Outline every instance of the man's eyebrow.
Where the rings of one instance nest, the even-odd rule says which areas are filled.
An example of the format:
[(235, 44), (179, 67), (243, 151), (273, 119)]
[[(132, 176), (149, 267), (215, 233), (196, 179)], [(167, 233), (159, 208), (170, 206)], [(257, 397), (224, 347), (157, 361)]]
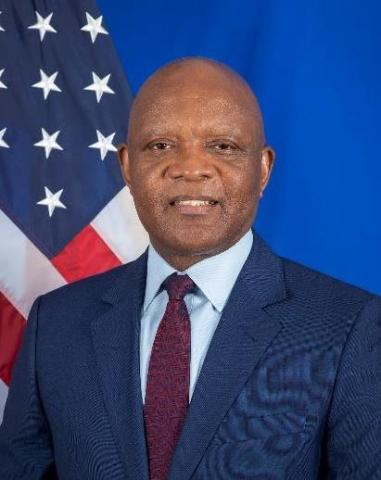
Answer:
[[(219, 139), (229, 139), (233, 141), (244, 143), (251, 143), (251, 138), (240, 129), (235, 126), (230, 127), (226, 125), (219, 127), (204, 131), (202, 136), (205, 141)], [(137, 137), (140, 142), (144, 143), (156, 138), (168, 138), (181, 139), (182, 135), (177, 130), (164, 126), (143, 128), (145, 127), (143, 125), (139, 130)]]

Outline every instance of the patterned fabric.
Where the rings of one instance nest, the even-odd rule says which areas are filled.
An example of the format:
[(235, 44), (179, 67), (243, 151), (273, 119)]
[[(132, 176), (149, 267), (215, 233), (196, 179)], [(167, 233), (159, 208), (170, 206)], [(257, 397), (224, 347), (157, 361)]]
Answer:
[(192, 291), (195, 285), (189, 276), (173, 273), (163, 283), (163, 287), (167, 290), (169, 298), (166, 310), (159, 326), (151, 353), (147, 382), (146, 397), (144, 413), (151, 480), (166, 480), (175, 445), (179, 436), (187, 411), (189, 400), (190, 358), (191, 335), (189, 315), (184, 300), (184, 296)]

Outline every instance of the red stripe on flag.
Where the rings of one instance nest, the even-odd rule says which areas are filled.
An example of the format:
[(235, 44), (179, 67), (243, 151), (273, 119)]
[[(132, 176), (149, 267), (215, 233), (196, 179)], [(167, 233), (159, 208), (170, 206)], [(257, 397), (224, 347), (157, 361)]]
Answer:
[(114, 267), (121, 265), (121, 262), (92, 227), (88, 225), (66, 245), (64, 249), (55, 257), (51, 260), (53, 264), (61, 274), (69, 283), (107, 270)]
[(0, 320), (0, 377), (8, 386), (10, 382), (12, 370), (21, 341), (26, 322), (24, 318), (5, 296), (0, 291), (0, 309), (1, 313)]

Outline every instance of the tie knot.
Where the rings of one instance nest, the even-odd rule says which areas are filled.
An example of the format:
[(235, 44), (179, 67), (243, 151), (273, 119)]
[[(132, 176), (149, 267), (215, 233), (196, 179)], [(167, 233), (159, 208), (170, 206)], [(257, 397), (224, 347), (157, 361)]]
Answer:
[(170, 300), (182, 300), (186, 294), (191, 292), (194, 288), (195, 284), (191, 278), (187, 275), (179, 275), (175, 272), (168, 277), (163, 283), (163, 287), (167, 290), (168, 294)]

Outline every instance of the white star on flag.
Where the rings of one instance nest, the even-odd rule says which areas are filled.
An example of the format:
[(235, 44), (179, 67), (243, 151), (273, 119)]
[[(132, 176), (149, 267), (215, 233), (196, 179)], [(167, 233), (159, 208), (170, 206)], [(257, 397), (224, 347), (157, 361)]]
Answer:
[(57, 150), (63, 150), (63, 148), (56, 142), (57, 138), (60, 133), (60, 131), (58, 131), (50, 135), (43, 128), (41, 129), (42, 133), (42, 140), (34, 144), (34, 146), (41, 147), (45, 149), (45, 153), (46, 159), (48, 159), (52, 150), (54, 149)]
[(6, 132), (7, 128), (2, 128), (4, 129), (0, 130), (0, 147), (6, 148), (10, 148), (8, 144), (5, 142), (4, 138), (3, 138)]
[(38, 204), (36, 205), (43, 205), (48, 207), (49, 217), (53, 217), (52, 216), (56, 208), (61, 208), (66, 209), (66, 207), (60, 200), (60, 198), (63, 192), (63, 189), (60, 190), (53, 194), (46, 186), (44, 187), (45, 193), (45, 198), (36, 203)]
[[(0, 79), (0, 84), (0, 88), (6, 89), (8, 88)], [(0, 72), (0, 78), (1, 79), (3, 72), (4, 74), (5, 69), (1, 69)]]
[(96, 43), (95, 42), (97, 38), (98, 34), (103, 34), (108, 35), (108, 31), (103, 28), (102, 23), (103, 16), (99, 16), (98, 18), (94, 18), (87, 12), (86, 11), (87, 24), (81, 28), (81, 31), (89, 32), (91, 36), (92, 43)]
[(97, 102), (99, 103), (104, 93), (115, 94), (115, 93), (108, 85), (109, 80), (111, 76), (111, 74), (109, 74), (103, 78), (101, 79), (98, 75), (93, 72), (92, 71), (93, 83), (84, 88), (84, 90), (94, 91), (96, 94)]
[[(0, 31), (3, 31), (4, 33), (5, 30), (0, 24)], [(2, 14), (1, 10), (0, 12), (0, 16)]]
[(53, 13), (51, 13), (45, 18), (44, 18), (40, 15), (38, 11), (34, 12), (36, 13), (37, 23), (28, 27), (28, 29), (34, 29), (39, 30), (40, 38), (41, 42), (42, 42), (47, 32), (57, 33), (57, 31), (50, 24), (51, 18), (52, 20)]
[(41, 88), (43, 91), (44, 99), (46, 100), (48, 96), (51, 91), (62, 92), (62, 91), (55, 83), (56, 78), (58, 74), (58, 72), (56, 72), (49, 77), (45, 73), (42, 69), (40, 69), (40, 73), (41, 79), (38, 83), (36, 83), (31, 87), (37, 88)]
[(96, 130), (98, 141), (95, 143), (89, 146), (89, 148), (99, 149), (102, 161), (104, 160), (106, 156), (109, 151), (114, 152), (118, 151), (117, 150), (117, 149), (112, 143), (113, 140), (116, 133), (116, 132), (113, 133), (107, 137), (104, 136), (100, 131)]

